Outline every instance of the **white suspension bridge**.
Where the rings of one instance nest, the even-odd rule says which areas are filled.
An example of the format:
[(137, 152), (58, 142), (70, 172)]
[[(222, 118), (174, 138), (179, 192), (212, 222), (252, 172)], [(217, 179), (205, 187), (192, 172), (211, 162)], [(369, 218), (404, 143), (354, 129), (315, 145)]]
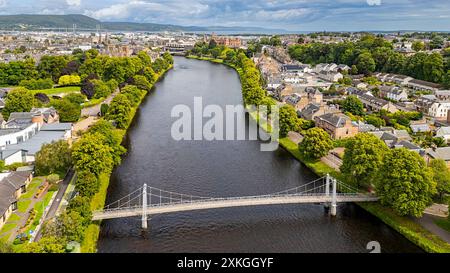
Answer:
[(149, 216), (167, 213), (222, 208), (250, 206), (275, 205), (286, 204), (324, 204), (328, 209), (331, 204), (330, 215), (336, 216), (337, 203), (346, 202), (373, 202), (378, 200), (377, 196), (361, 193), (356, 189), (328, 175), (303, 185), (290, 189), (266, 195), (235, 197), (216, 198), (182, 194), (151, 187), (146, 184), (124, 197), (108, 205), (102, 210), (93, 212), (93, 220), (100, 220), (141, 216), (142, 218), (142, 228), (146, 229)]

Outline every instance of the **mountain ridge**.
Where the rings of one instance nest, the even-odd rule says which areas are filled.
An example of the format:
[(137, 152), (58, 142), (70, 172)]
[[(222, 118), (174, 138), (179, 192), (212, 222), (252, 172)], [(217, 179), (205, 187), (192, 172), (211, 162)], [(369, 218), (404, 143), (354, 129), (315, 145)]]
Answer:
[(82, 14), (52, 15), (24, 14), (18, 14), (14, 15), (0, 15), (0, 29), (5, 30), (37, 30), (45, 28), (51, 28), (72, 29), (75, 24), (77, 29), (90, 29), (95, 30), (98, 26), (109, 31), (256, 31), (261, 32), (265, 31), (272, 32), (285, 30), (273, 29), (269, 29), (258, 27), (236, 27), (214, 26), (185, 26), (170, 24), (144, 23), (107, 21), (101, 21)]

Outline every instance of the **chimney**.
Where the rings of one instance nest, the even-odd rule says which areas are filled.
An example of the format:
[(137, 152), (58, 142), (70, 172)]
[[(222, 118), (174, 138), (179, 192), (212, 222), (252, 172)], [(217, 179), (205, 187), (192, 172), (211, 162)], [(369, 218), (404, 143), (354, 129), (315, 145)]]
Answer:
[(37, 123), (39, 124), (39, 128), (43, 125), (44, 121), (43, 115), (41, 114), (34, 114), (32, 117), (32, 123)]

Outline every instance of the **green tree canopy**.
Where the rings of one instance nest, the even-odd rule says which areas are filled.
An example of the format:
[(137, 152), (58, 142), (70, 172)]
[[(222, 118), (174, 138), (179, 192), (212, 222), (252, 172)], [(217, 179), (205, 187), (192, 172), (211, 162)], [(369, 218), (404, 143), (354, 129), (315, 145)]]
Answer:
[(349, 96), (343, 101), (342, 106), (342, 107), (344, 111), (352, 113), (354, 115), (363, 116), (364, 114), (364, 108), (363, 104), (356, 96), (352, 95), (350, 96)]
[(24, 88), (17, 88), (10, 91), (7, 96), (5, 102), (5, 106), (2, 111), (3, 118), (8, 121), (9, 115), (13, 112), (28, 112), (32, 109), (34, 101), (34, 97), (31, 91)]
[(48, 175), (52, 173), (65, 173), (71, 165), (71, 150), (67, 141), (63, 140), (53, 142), (50, 144), (44, 144), (41, 149), (41, 150), (36, 153), (35, 158), (35, 169), (36, 175), (43, 176)]
[(380, 174), (380, 168), (383, 163), (384, 156), (388, 152), (388, 148), (385, 143), (372, 134), (368, 133), (360, 133), (346, 142), (345, 149), (345, 153), (343, 159), (343, 163), (340, 169), (342, 173), (348, 180), (353, 182), (353, 184), (358, 186), (375, 184)]
[(433, 159), (430, 163), (430, 167), (433, 172), (433, 178), (437, 185), (437, 193), (440, 200), (443, 201), (443, 198), (445, 194), (450, 194), (450, 172), (445, 161), (441, 159)]
[(432, 197), (436, 192), (436, 183), (433, 179), (432, 171), (427, 166), (423, 158), (416, 152), (407, 150), (405, 147), (398, 149), (393, 149), (388, 152), (385, 157), (384, 162), (380, 170), (380, 178), (377, 187), (377, 194), (380, 198), (382, 204), (391, 206), (398, 214), (403, 216), (408, 215), (418, 217), (422, 216), (424, 210), (432, 201)]
[(79, 140), (73, 144), (72, 151), (72, 158), (75, 167), (77, 171), (87, 171), (92, 173), (97, 176), (101, 173), (112, 169), (113, 165), (112, 148), (105, 144), (105, 137), (98, 133), (87, 133)]
[(299, 150), (304, 157), (312, 159), (317, 159), (327, 155), (330, 150), (333, 149), (333, 142), (330, 137), (329, 134), (322, 129), (317, 127), (309, 129), (304, 132), (304, 138), (299, 145)]

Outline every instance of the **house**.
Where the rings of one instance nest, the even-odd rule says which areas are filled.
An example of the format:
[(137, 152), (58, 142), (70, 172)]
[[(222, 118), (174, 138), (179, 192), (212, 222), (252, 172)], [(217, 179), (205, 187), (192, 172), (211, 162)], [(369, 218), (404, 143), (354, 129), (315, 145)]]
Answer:
[(439, 120), (447, 120), (448, 114), (449, 109), (450, 111), (450, 102), (441, 102), (437, 101), (432, 104), (431, 105), (428, 110), (428, 115), (435, 118)]
[(408, 94), (405, 89), (394, 86), (380, 86), (379, 88), (381, 97), (396, 101), (404, 101), (408, 100)]
[(17, 203), (18, 198), (23, 194), (26, 193), (27, 188), (33, 177), (32, 171), (15, 171), (17, 172), (5, 173), (1, 173), (0, 176), (1, 177), (0, 184), (0, 230), (6, 222), (11, 214), (18, 208)]
[(333, 105), (329, 105), (322, 103), (319, 104), (315, 103), (309, 103), (303, 110), (298, 112), (298, 115), (302, 118), (308, 120), (315, 120), (315, 117), (330, 113), (339, 113), (340, 111), (337, 107)]
[(434, 92), (434, 94), (438, 100), (445, 101), (449, 101), (450, 99), (450, 90), (438, 90)]
[(324, 115), (315, 117), (314, 121), (315, 121), (317, 127), (321, 128), (331, 135), (332, 139), (340, 139), (352, 137), (358, 134), (358, 126), (354, 125), (349, 117), (344, 114), (340, 113), (329, 113)]
[(392, 102), (377, 98), (368, 94), (358, 93), (360, 94), (357, 94), (358, 99), (360, 99), (364, 106), (368, 111), (373, 111), (377, 112), (381, 110), (385, 110), (391, 113), (394, 113), (398, 111), (398, 108)]
[(406, 86), (415, 90), (419, 90), (436, 91), (441, 87), (439, 84), (434, 83), (421, 80), (413, 79), (403, 84)]
[(424, 157), (427, 163), (429, 163), (434, 159), (441, 159), (445, 161), (447, 165), (448, 168), (450, 168), (450, 147), (440, 147), (438, 148), (432, 149), (430, 148), (425, 150), (425, 154)]
[(411, 124), (410, 127), (413, 133), (419, 133), (430, 132), (431, 130), (430, 126), (426, 123), (421, 123), (419, 124)]
[(442, 138), (448, 143), (450, 139), (450, 127), (443, 127), (439, 128), (436, 132), (436, 137), (440, 137)]
[(48, 107), (50, 108), (32, 108), (30, 112), (34, 115), (37, 116), (41, 115), (43, 118), (44, 123), (52, 123), (59, 122), (59, 116), (57, 112), (53, 107)]
[(323, 70), (319, 72), (318, 75), (319, 78), (330, 82), (336, 82), (343, 78), (343, 76), (340, 72), (336, 72)]
[(420, 151), (421, 149), (418, 145), (411, 143), (412, 139), (411, 137), (406, 130), (397, 130), (390, 128), (382, 128), (382, 130), (378, 131), (370, 131), (369, 133), (373, 134), (374, 135), (381, 140), (390, 148), (401, 148), (403, 147), (413, 151)]

